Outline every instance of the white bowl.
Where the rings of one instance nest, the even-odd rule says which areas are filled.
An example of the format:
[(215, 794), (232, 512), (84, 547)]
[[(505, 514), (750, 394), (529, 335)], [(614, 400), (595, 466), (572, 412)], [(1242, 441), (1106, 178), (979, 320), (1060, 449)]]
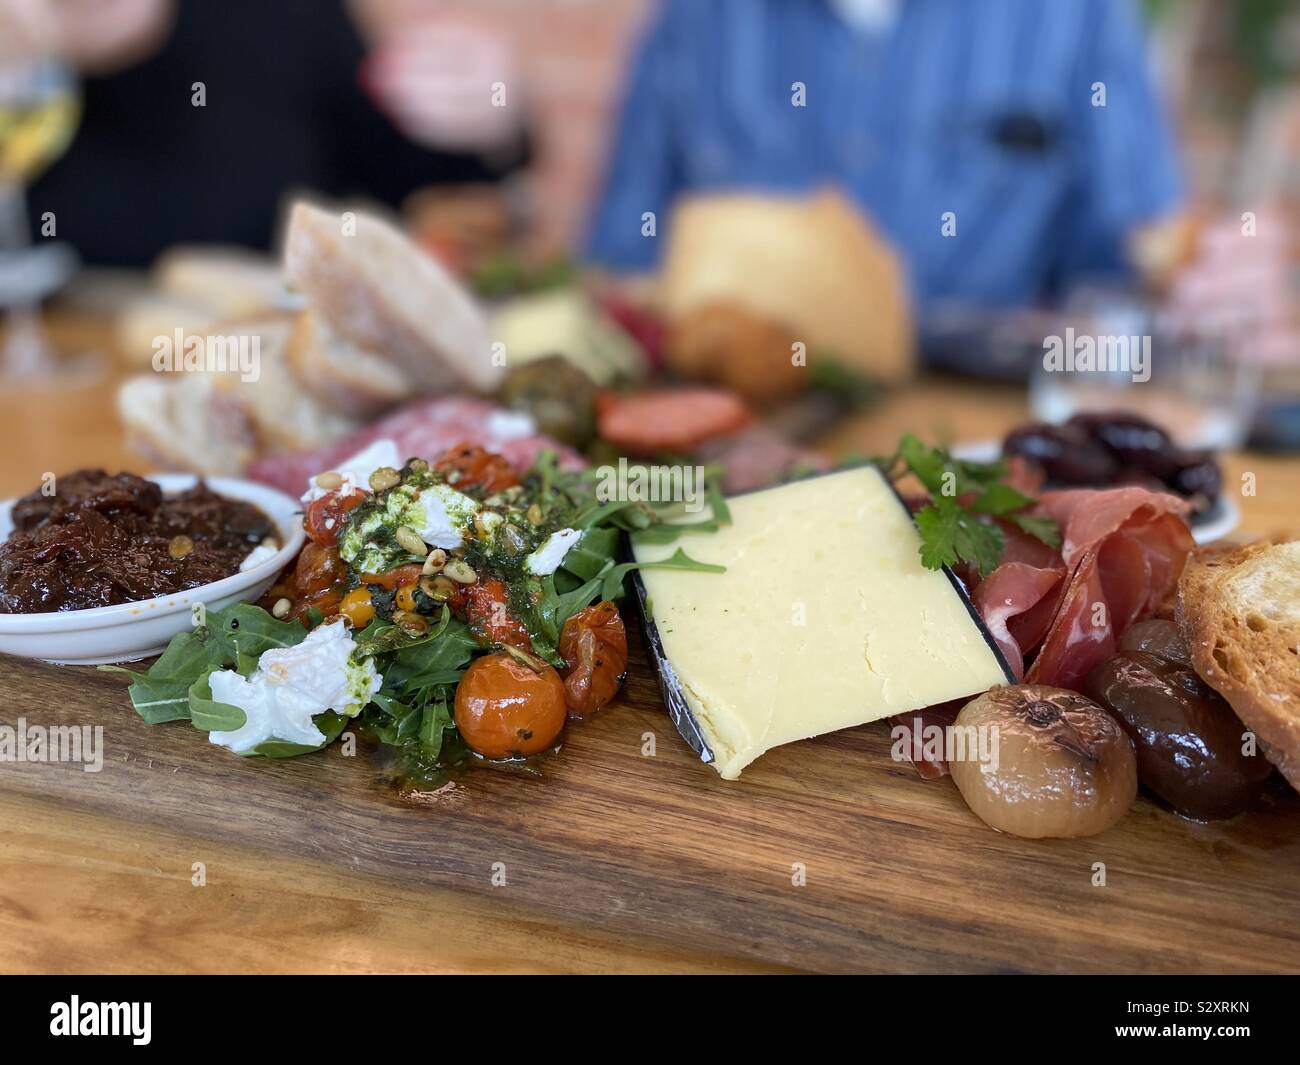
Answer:
[[(63, 664), (97, 664), (134, 661), (160, 653), (174, 635), (192, 627), (192, 605), (202, 603), (206, 610), (217, 610), (236, 602), (256, 599), (269, 587), (282, 569), (294, 558), (304, 543), (300, 502), (276, 490), (254, 482), (225, 478), (206, 478), (208, 485), (219, 494), (256, 505), (274, 522), (282, 549), (262, 563), (210, 584), (148, 600), (80, 610), (24, 614), (0, 614), (0, 652)], [(189, 474), (157, 474), (148, 477), (170, 493), (191, 488), (199, 478)], [(11, 514), (15, 499), (0, 502), (0, 542), (13, 532)]]

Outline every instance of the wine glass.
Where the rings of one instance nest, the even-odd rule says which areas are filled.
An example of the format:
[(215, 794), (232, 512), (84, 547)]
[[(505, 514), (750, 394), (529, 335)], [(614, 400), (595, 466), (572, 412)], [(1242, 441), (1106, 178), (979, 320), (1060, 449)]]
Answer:
[(8, 326), (0, 352), (0, 385), (51, 378), (63, 369), (48, 340), (40, 318), (40, 301), (64, 282), (75, 267), (75, 256), (66, 246), (50, 243), (35, 248), (31, 241), (25, 193), (27, 185), (67, 149), (80, 118), (80, 102), (76, 81), (66, 66), (52, 57), (24, 58), (0, 62), (0, 305), (8, 309)]

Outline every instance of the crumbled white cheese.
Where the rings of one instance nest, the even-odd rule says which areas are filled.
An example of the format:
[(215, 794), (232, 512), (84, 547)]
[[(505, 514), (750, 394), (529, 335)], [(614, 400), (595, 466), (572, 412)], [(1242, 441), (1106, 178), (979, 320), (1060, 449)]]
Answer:
[(353, 661), (355, 643), (342, 619), (316, 628), (295, 646), (269, 649), (261, 655), (256, 672), (247, 679), (231, 669), (210, 673), (209, 680), (213, 700), (242, 708), (247, 722), (238, 730), (209, 732), (209, 741), (242, 755), (271, 739), (307, 745), (322, 745), (326, 739), (311, 719), (329, 709), (346, 716), (356, 716), (383, 684), (371, 658)]
[[(396, 444), (392, 439), (382, 438), (373, 442), (357, 454), (343, 461), (332, 471), (321, 472), (338, 472), (343, 479), (342, 491), (349, 491), (357, 487), (368, 490), (369, 477), (381, 467), (400, 468), (402, 461), (398, 453)], [(321, 489), (314, 476), (309, 482), (307, 490), (301, 498), (304, 507), (332, 490)]]
[(531, 574), (543, 576), (553, 573), (562, 563), (568, 552), (582, 535), (579, 531), (569, 528), (565, 528), (552, 533), (545, 542), (525, 558), (525, 569)]
[(241, 572), (251, 569), (275, 557), (280, 548), (277, 542), (269, 538), (253, 548), (250, 552), (242, 561), (239, 568)]
[(435, 484), (420, 490), (418, 495), (405, 509), (401, 520), (421, 536), (423, 541), (433, 547), (452, 549), (462, 546), (466, 532), (474, 516), (481, 508), (477, 501), (444, 484)]
[(484, 427), (487, 435), (494, 441), (504, 442), (534, 435), (537, 431), (537, 425), (532, 416), (525, 412), (519, 411), (496, 410), (490, 413), (484, 421)]

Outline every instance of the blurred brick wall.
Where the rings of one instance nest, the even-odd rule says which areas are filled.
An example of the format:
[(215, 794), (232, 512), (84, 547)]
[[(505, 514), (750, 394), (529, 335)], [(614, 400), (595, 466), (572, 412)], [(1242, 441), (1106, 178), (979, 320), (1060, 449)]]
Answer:
[(372, 35), (380, 35), (421, 16), (454, 14), (497, 27), (512, 41), (524, 83), (523, 91), (539, 154), (529, 188), (531, 217), (538, 243), (548, 247), (567, 247), (581, 234), (603, 168), (610, 128), (619, 102), (630, 49), (656, 0), (353, 0)]

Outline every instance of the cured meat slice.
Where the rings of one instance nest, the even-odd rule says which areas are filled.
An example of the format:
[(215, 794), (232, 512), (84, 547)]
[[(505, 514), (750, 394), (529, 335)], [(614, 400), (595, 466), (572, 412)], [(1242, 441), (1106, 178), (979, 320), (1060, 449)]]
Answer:
[(528, 415), (505, 410), (485, 400), (456, 396), (418, 402), (401, 409), (328, 447), (259, 459), (248, 466), (248, 476), (296, 496), (310, 478), (357, 453), (378, 439), (393, 439), (401, 456), (433, 459), (451, 447), (464, 443), (475, 444), (505, 457), (518, 471), (526, 471), (546, 449), (555, 453), (564, 469), (580, 469), (586, 464), (578, 453), (538, 432)]

